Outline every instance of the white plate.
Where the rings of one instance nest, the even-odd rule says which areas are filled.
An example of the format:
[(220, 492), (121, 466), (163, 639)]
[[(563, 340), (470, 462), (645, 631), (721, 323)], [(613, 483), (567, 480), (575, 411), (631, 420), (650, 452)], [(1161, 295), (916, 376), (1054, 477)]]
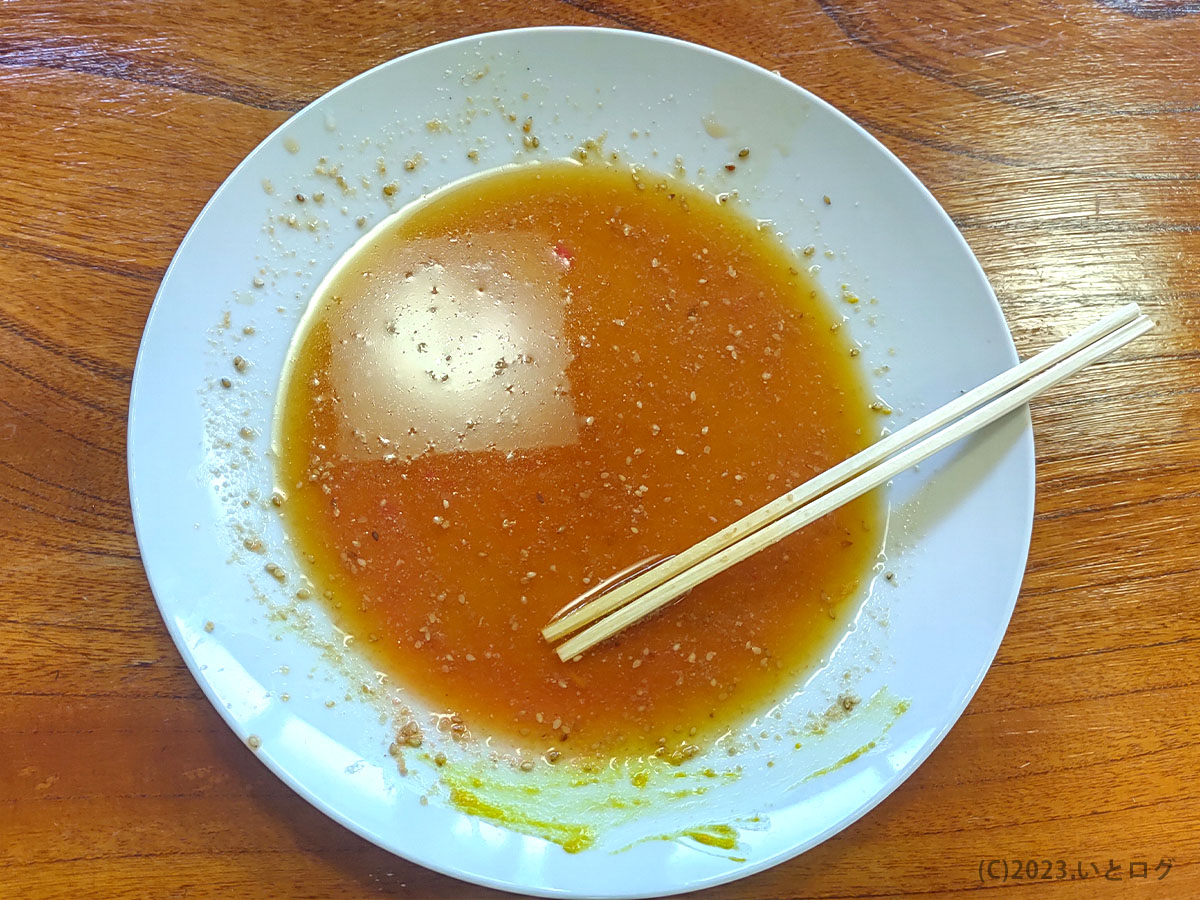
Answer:
[[(531, 803), (538, 818), (595, 826), (596, 843), (582, 852), (458, 811), (448, 802), (443, 770), (413, 758), (404, 777), (388, 754), (391, 692), (337, 636), (319, 608), (305, 616), (262, 568), (267, 559), (291, 569), (290, 551), (267, 501), (273, 480), (267, 446), (277, 379), (294, 328), (316, 282), (369, 225), (418, 194), (483, 168), (533, 157), (563, 157), (584, 140), (600, 137), (626, 161), (671, 171), (679, 157), (690, 178), (716, 191), (735, 188), (753, 215), (770, 220), (794, 246), (815, 245), (820, 279), (833, 297), (847, 283), (865, 302), (846, 307), (847, 324), (898, 423), (912, 419), (1017, 361), (1005, 322), (983, 274), (961, 237), (932, 197), (890, 153), (842, 114), (777, 75), (704, 48), (658, 37), (598, 29), (532, 29), (462, 39), (399, 58), (345, 83), (288, 120), (237, 168), (198, 217), (165, 277), (145, 330), (134, 379), (129, 420), (130, 490), (141, 553), (165, 622), (195, 677), (234, 731), (289, 785), (340, 823), (406, 859), (481, 884), (541, 895), (648, 896), (704, 887), (748, 875), (810, 848), (866, 813), (916, 768), (955, 722), (988, 668), (1008, 622), (1021, 581), (1032, 519), (1033, 443), (1027, 415), (1015, 416), (897, 480), (888, 493), (892, 511), (887, 548), (896, 583), (877, 577), (850, 632), (776, 719), (755, 722), (736, 757), (709, 753), (686, 772), (687, 798), (672, 797), (657, 769), (648, 788), (633, 788), (626, 777), (582, 794), (550, 780)], [(805, 723), (847, 688), (874, 700), (818, 738)], [(729, 826), (733, 849), (698, 842), (682, 832), (714, 823)], [(754, 149), (733, 178), (722, 166), (743, 145)], [(533, 115), (540, 147), (524, 148), (520, 123)], [(243, 549), (244, 535), (262, 536), (268, 557)], [(598, 813), (612, 797), (649, 803)], [(481, 792), (509, 790), (503, 772)], [(400, 189), (389, 202), (380, 187), (395, 178)], [(465, 761), (463, 771), (486, 772), (486, 762)], [(243, 374), (231, 367), (237, 353), (251, 364)], [(346, 181), (345, 193), (327, 171), (332, 165)], [(704, 779), (701, 765), (729, 776)]]

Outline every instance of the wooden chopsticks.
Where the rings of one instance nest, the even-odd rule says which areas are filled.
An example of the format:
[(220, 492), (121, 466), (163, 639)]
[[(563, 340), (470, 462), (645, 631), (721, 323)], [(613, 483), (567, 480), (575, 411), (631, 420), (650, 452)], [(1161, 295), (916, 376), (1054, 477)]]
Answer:
[(691, 590), (695, 586), (885, 482), (906, 469), (1027, 403), (1030, 399), (1145, 333), (1154, 323), (1133, 302), (1100, 321), (997, 376), (858, 453), (676, 555), (578, 606), (547, 624), (542, 633), (550, 643), (595, 622), (555, 649), (563, 660), (573, 659), (592, 647)]

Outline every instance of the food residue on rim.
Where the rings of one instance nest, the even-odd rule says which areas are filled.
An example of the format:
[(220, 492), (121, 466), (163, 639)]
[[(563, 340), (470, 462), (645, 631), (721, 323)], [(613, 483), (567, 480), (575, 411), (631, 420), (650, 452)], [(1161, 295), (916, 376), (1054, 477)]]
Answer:
[(723, 138), (729, 135), (729, 129), (718, 120), (715, 115), (710, 114), (703, 117), (701, 121), (705, 131), (709, 136), (715, 139)]
[(878, 502), (864, 497), (692, 592), (688, 598), (574, 663), (560, 663), (539, 632), (556, 610), (607, 576), (637, 561), (676, 552), (866, 445), (874, 436), (868, 394), (840, 324), (801, 266), (768, 231), (679, 180), (644, 171), (562, 161), (499, 170), (437, 192), (370, 233), (323, 284), (302, 323), (282, 385), (277, 431), (280, 509), (317, 595), (379, 665), (444, 716), (448, 737), (493, 736), (541, 760), (645, 754), (682, 762), (776, 695), (815, 662), (842, 625), (881, 541)]
[(537, 836), (559, 845), (568, 853), (576, 853), (589, 848), (595, 844), (598, 830), (593, 825), (560, 821), (556, 818), (540, 818), (517, 806), (503, 806), (483, 798), (478, 791), (487, 786), (480, 778), (463, 780), (448, 776), (443, 778), (443, 783), (449, 788), (449, 804), (460, 811), (510, 828), (521, 833)]

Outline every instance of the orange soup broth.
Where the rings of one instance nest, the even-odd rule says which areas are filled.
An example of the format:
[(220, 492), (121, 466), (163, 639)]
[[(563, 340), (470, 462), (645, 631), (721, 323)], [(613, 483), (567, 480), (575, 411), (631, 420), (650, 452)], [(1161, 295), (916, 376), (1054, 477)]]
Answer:
[(438, 192), (383, 224), (325, 281), (300, 329), (283, 384), (276, 439), (284, 518), (315, 592), (383, 670), (437, 710), (457, 713), (471, 734), (528, 751), (584, 757), (657, 753), (678, 761), (795, 687), (842, 631), (880, 545), (880, 502), (871, 496), (855, 501), (695, 589), (685, 598), (572, 662), (561, 662), (539, 632), (558, 610), (626, 566), (678, 552), (867, 445), (878, 429), (848, 336), (795, 257), (770, 232), (708, 195), (665, 176), (565, 161), (504, 169)]

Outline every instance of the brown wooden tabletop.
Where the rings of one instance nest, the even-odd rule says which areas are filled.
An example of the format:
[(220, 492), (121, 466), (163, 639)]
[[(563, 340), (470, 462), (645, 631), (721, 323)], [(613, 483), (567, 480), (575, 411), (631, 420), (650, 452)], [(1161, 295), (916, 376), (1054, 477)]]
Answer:
[[(1147, 338), (1036, 404), (1038, 501), (1027, 575), (1009, 632), (982, 687), (956, 728), (913, 777), (864, 819), (803, 857), (710, 894), (762, 898), (958, 897), (993, 889), (1002, 897), (1200, 897), (1200, 615), (1200, 8), (1194, 0), (734, 0), (425, 3), (413, 2), (15, 2), (0, 4), (0, 897), (474, 897), (489, 893), (401, 861), (334, 824), (279, 782), (223, 724), (183, 665), (159, 617), (138, 556), (126, 488), (125, 429), (131, 374), (145, 317), (173, 252), (195, 215), (236, 163), (293, 111), (357, 72), (413, 49), (475, 32), (530, 25), (569, 24), (633, 28), (704, 43), (780, 72), (856, 118), (915, 171), (958, 223), (994, 285), (1022, 354), (1038, 349), (1122, 302), (1136, 299), (1159, 323)], [(1058, 860), (1075, 879), (1003, 880), (995, 860)]]

